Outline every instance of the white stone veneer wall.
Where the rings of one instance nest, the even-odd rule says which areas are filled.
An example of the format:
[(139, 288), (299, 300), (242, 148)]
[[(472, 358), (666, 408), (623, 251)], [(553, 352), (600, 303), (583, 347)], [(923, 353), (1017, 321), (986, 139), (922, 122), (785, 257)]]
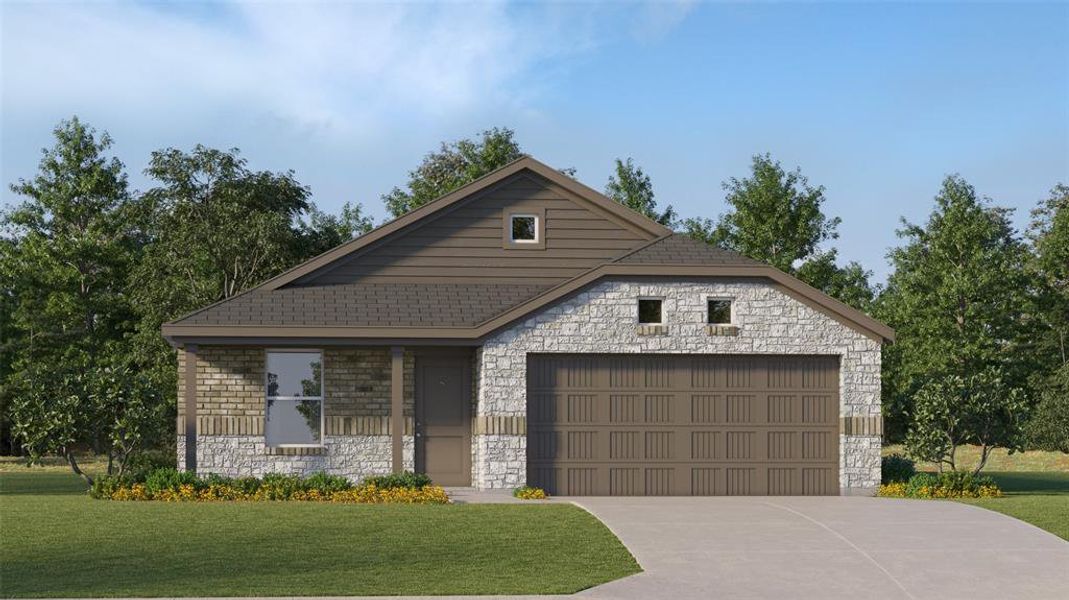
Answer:
[[(763, 283), (723, 282), (604, 281), (565, 301), (552, 306), (488, 338), (477, 355), (478, 415), (526, 416), (526, 353), (651, 353), (806, 354), (838, 355), (840, 359), (840, 416), (880, 416), (880, 343)], [(524, 436), (476, 436), (473, 441), (473, 483), (480, 488), (508, 488), (523, 485), (526, 478), (526, 440)], [(840, 485), (846, 493), (869, 493), (880, 484), (880, 438), (876, 436), (840, 436)], [(737, 336), (710, 336), (706, 331), (707, 297), (733, 298), (735, 323), (740, 329)], [(637, 297), (662, 297), (667, 335), (638, 335), (635, 330)]]
[[(392, 444), (390, 436), (327, 436), (324, 441), (325, 448), (323, 454), (305, 455), (267, 455), (263, 436), (254, 436), (198, 435), (197, 460), (197, 473), (203, 475), (211, 473), (232, 477), (249, 476), (261, 476), (271, 473), (306, 475), (320, 470), (332, 475), (344, 476), (354, 483), (372, 475), (388, 474), (392, 472)], [(403, 442), (403, 454), (404, 470), (414, 470), (414, 437), (405, 435)], [(185, 435), (178, 435), (178, 470), (185, 470)]]

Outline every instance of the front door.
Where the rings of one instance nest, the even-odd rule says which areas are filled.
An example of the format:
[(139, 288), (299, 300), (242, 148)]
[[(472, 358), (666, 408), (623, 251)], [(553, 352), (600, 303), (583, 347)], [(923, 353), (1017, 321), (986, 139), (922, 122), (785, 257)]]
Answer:
[(471, 484), (471, 383), (470, 356), (416, 356), (416, 470), (428, 474), (434, 483), (447, 486), (467, 486)]

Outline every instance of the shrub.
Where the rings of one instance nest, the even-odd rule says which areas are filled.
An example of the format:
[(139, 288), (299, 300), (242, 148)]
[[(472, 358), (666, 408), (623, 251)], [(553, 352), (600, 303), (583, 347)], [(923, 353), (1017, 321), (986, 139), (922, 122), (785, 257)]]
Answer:
[(198, 479), (195, 473), (187, 471), (178, 471), (173, 468), (163, 468), (152, 471), (145, 477), (144, 486), (147, 493), (154, 494), (167, 490), (177, 490), (184, 485), (194, 486), (198, 483)]
[(93, 479), (93, 483), (89, 490), (89, 494), (92, 498), (101, 499), (110, 499), (116, 491), (125, 485), (133, 483), (112, 475), (101, 475)]
[(370, 477), (364, 480), (364, 484), (368, 485), (372, 485), (380, 489), (404, 488), (417, 489), (430, 485), (432, 481), (427, 475), (420, 473), (415, 473), (408, 471), (397, 474), (374, 476)]
[[(274, 474), (265, 476), (262, 480), (254, 478), (234, 479), (213, 474), (200, 479), (190, 474), (161, 469), (150, 474), (151, 484), (104, 476), (98, 479), (90, 493), (96, 498), (129, 501), (152, 500), (169, 502), (260, 501), (301, 501), (372, 504), (396, 503), (419, 504), (443, 504), (450, 501), (443, 487), (431, 485), (379, 487), (370, 482), (354, 487), (345, 478), (318, 473), (303, 479), (297, 476)], [(421, 481), (417, 478), (409, 478), (411, 483)]]
[(907, 482), (891, 482), (881, 485), (877, 495), (883, 497), (936, 498), (977, 498), (1002, 497), (1002, 491), (990, 477), (978, 476), (966, 471), (948, 471), (937, 476), (930, 473), (917, 473)]
[(933, 473), (922, 472), (916, 474), (909, 479), (906, 485), (906, 492), (908, 497), (930, 497), (931, 490), (938, 484), (938, 479)]
[(351, 483), (344, 477), (340, 476), (330, 475), (324, 472), (316, 472), (309, 476), (304, 481), (304, 485), (307, 490), (316, 490), (322, 493), (330, 493), (348, 490), (352, 487)]
[(550, 496), (543, 489), (536, 487), (524, 486), (513, 490), (513, 496), (519, 499), (528, 500), (539, 500), (546, 499)]
[(906, 482), (916, 474), (915, 464), (912, 460), (900, 454), (896, 453), (891, 455), (882, 457), (881, 462), (881, 481), (885, 484), (891, 483)]

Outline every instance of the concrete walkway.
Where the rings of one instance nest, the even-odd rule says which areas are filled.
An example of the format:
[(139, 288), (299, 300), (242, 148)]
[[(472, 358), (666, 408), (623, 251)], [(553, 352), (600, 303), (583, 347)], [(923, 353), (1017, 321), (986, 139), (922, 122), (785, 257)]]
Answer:
[(578, 498), (573, 500), (600, 518), (628, 547), (646, 572), (581, 592), (586, 598), (815, 598), (1064, 599), (1069, 598), (1069, 543), (1033, 526), (993, 512), (954, 502), (858, 498), (790, 498)]

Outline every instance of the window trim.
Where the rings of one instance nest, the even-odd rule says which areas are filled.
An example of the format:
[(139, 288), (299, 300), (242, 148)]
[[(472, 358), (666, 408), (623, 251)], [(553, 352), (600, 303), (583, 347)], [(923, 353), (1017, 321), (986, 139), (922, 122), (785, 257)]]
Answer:
[[(504, 209), (502, 213), (502, 244), (504, 249), (527, 250), (545, 250), (545, 237), (546, 227), (545, 208), (521, 204)], [(512, 221), (514, 217), (533, 217), (535, 221), (535, 240), (515, 240), (512, 236)]]
[[(642, 326), (661, 326), (665, 325), (666, 318), (665, 311), (665, 298), (657, 296), (640, 296), (636, 298), (635, 307), (635, 324)], [(641, 319), (641, 311), (640, 306), (642, 301), (656, 301), (660, 302), (660, 322), (643, 322)]]
[[(706, 306), (705, 325), (718, 326), (736, 325), (736, 300), (732, 297), (710, 295), (706, 297)], [(725, 301), (729, 303), (729, 321), (716, 323), (710, 322), (709, 301)]]
[[(511, 242), (517, 244), (537, 244), (540, 240), (539, 231), (540, 220), (537, 215), (518, 213), (509, 214), (509, 224), (508, 224), (510, 239)], [(515, 237), (515, 221), (518, 219), (529, 219), (533, 221), (534, 238), (530, 239), (519, 239)]]
[[(326, 370), (325, 351), (320, 348), (265, 348), (263, 356), (264, 371), (263, 375), (264, 397), (264, 434), (263, 434), (265, 446), (269, 448), (324, 448), (325, 426), (325, 390)], [(288, 400), (304, 399), (309, 400), (320, 400), (320, 420), (319, 443), (309, 444), (267, 444), (267, 403), (269, 399)], [(319, 354), (321, 365), (320, 396), (271, 396), (267, 395), (268, 383), (268, 357), (269, 353), (298, 353)]]

